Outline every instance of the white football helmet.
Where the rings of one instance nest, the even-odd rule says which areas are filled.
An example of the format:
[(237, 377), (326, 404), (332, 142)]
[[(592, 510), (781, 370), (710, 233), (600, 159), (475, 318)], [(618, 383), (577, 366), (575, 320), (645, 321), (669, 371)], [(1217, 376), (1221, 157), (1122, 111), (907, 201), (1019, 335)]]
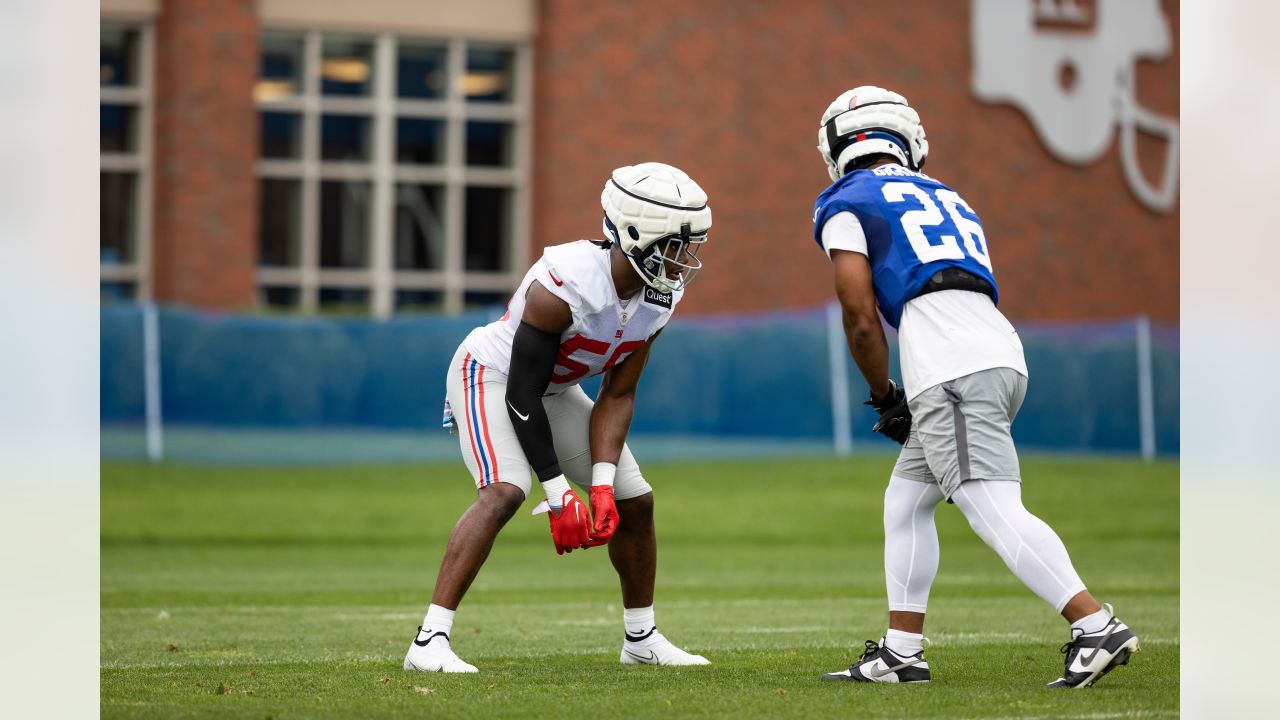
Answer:
[(601, 194), (605, 232), (618, 246), (647, 285), (663, 293), (681, 290), (691, 282), (703, 265), (696, 252), (705, 241), (713, 220), (706, 193), (685, 172), (666, 164), (650, 162), (615, 169)]
[[(980, 99), (990, 102), (1008, 102), (1025, 112), (1042, 141), (1056, 158), (1077, 165), (1091, 164), (1106, 153), (1119, 126), (1122, 169), (1131, 188), (1140, 201), (1153, 210), (1168, 211), (1176, 199), (1179, 132), (1177, 121), (1140, 106), (1135, 93), (1135, 70), (1138, 59), (1161, 60), (1171, 52), (1171, 31), (1157, 0), (1096, 0), (1092, 7), (1079, 5), (1073, 0), (1042, 0), (1010, 3), (1003, 0), (974, 0), (972, 7), (972, 37), (974, 57), (973, 90)], [(1158, 184), (1146, 180), (1137, 161), (1136, 137), (1139, 130), (1163, 140), (1166, 150)]]
[(909, 106), (905, 98), (899, 94), (876, 86), (861, 86), (842, 93), (824, 112), (818, 134), (818, 149), (824, 160), (833, 181), (841, 179), (849, 163), (860, 157), (873, 154), (890, 154), (912, 170), (921, 170), (927, 157), (929, 146), (917, 112)]

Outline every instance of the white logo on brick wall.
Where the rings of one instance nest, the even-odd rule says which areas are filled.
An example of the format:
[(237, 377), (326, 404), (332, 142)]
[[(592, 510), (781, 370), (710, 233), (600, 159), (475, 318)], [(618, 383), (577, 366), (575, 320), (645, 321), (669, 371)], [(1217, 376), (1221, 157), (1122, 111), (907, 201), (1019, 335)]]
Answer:
[[(1156, 0), (974, 0), (972, 5), (973, 91), (982, 101), (1011, 103), (1028, 115), (1039, 136), (1053, 155), (1065, 162), (1082, 165), (1096, 161), (1109, 149), (1117, 125), (1120, 131), (1120, 156), (1124, 175), (1135, 196), (1148, 208), (1167, 213), (1176, 200), (1179, 128), (1177, 120), (1153, 112), (1137, 104), (1134, 88), (1136, 63), (1140, 59), (1161, 61), (1170, 55), (1170, 27)], [(1140, 131), (1158, 138), (1166, 147), (1157, 182), (1149, 181), (1138, 164), (1136, 135)]]

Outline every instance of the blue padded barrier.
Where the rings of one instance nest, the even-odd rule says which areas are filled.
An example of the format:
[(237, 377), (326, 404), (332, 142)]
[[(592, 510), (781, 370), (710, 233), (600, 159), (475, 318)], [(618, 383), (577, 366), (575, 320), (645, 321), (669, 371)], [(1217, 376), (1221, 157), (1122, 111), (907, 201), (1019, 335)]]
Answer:
[[(412, 438), (414, 432), (438, 432), (446, 366), (458, 344), (472, 328), (500, 316), (502, 309), (451, 316), (425, 316), (387, 320), (247, 316), (162, 307), (159, 311), (162, 413), (166, 428), (205, 428), (220, 434), (242, 430), (386, 432)], [(637, 399), (632, 436), (715, 438), (736, 442), (757, 438), (799, 443), (809, 447), (833, 437), (826, 308), (755, 315), (676, 318), (656, 344)], [(1015, 439), (1026, 448), (1132, 453), (1140, 449), (1135, 321), (1063, 324), (1018, 324), (1031, 377), (1027, 399), (1014, 425)], [(145, 418), (141, 309), (133, 306), (110, 306), (101, 311), (101, 418), (105, 432), (140, 427)], [(1157, 449), (1164, 454), (1179, 452), (1178, 333), (1176, 326), (1153, 326), (1151, 340)], [(876, 416), (861, 404), (867, 390), (846, 352), (854, 442), (878, 448), (869, 430)], [(893, 371), (898, 378), (895, 338), (890, 333)], [(594, 378), (583, 385), (593, 395), (600, 381)], [(104, 455), (114, 454), (104, 441)]]

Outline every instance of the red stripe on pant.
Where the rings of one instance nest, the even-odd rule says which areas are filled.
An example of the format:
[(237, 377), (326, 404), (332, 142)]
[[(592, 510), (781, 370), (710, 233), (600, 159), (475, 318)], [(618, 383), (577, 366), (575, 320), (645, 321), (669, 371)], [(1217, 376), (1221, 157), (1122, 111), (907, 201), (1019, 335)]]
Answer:
[(476, 442), (476, 437), (473, 426), (475, 417), (470, 399), (470, 393), (468, 387), (468, 368), (471, 358), (469, 352), (464, 359), (461, 367), (462, 375), (462, 388), (464, 395), (464, 404), (467, 428), (467, 433), (473, 452), (477, 469), (481, 476), (481, 484), (483, 487), (483, 472), (484, 468)]
[(492, 441), (489, 436), (487, 422), (487, 412), (484, 401), (484, 379), (485, 367), (481, 364), (478, 377), (479, 393), (479, 398), (478, 402), (483, 433), (483, 445), (490, 460), (490, 466), (491, 477), (485, 485), (495, 483), (499, 481), (497, 460)]

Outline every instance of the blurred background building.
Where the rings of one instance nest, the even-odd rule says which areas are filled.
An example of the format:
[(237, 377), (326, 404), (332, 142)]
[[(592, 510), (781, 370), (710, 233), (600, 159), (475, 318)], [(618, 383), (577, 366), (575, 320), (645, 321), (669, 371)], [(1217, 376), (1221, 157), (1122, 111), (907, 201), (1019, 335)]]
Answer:
[[(1010, 318), (1031, 320), (1110, 318), (1145, 314), (1160, 322), (1178, 320), (1177, 205), (1149, 208), (1127, 183), (1113, 92), (1088, 94), (1096, 82), (1111, 90), (1124, 70), (1140, 104), (1170, 119), (1178, 116), (1177, 2), (995, 0), (1000, 14), (1034, 13), (1032, 31), (1057, 43), (1084, 42), (1088, 56), (1110, 63), (1091, 68), (1064, 49), (1051, 78), (1066, 98), (1050, 112), (1072, 126), (1102, 125), (1107, 134), (1100, 156), (1078, 163), (1061, 160), (1038, 136), (1032, 115), (1007, 102), (984, 102), (976, 87), (982, 2), (876, 3), (874, 13), (840, 0), (653, 2), (548, 0), (104, 0), (102, 4), (102, 292), (107, 299), (149, 299), (204, 308), (312, 312), (334, 309), (374, 316), (501, 304), (545, 245), (600, 235), (599, 187), (612, 168), (648, 159), (680, 165), (708, 189), (716, 218), (707, 271), (687, 299), (686, 312), (738, 312), (814, 306), (830, 299), (827, 262), (810, 240), (812, 200), (828, 181), (815, 148), (818, 116), (835, 95), (858, 84), (879, 84), (902, 92), (921, 113), (933, 147), (926, 171), (957, 188), (983, 218)], [(1135, 154), (1144, 177), (1160, 179), (1170, 143), (1139, 132)], [(1165, 37), (1165, 52), (1145, 52), (1130, 39), (1103, 48), (1112, 27), (1132, 39), (1143, 29)], [(988, 62), (994, 66), (1029, 63), (1014, 47)], [(1152, 8), (1137, 29), (1121, 24), (1145, 4)], [(1007, 28), (985, 42), (1016, 42)]]
[[(1036, 444), (1074, 449), (1177, 448), (1179, 4), (1170, 0), (929, 0), (896, 4), (830, 0), (101, 0), (101, 266), (104, 426), (135, 423), (150, 413), (179, 424), (420, 428), (435, 423), (444, 363), (467, 328), (489, 320), (545, 246), (601, 235), (600, 187), (616, 166), (657, 159), (683, 168), (709, 192), (715, 220), (702, 275), (687, 295), (679, 319), (712, 315), (682, 342), (667, 342), (642, 395), (668, 393), (663, 378), (699, 384), (706, 402), (685, 412), (686, 425), (647, 428), (709, 435), (814, 437), (849, 435), (842, 395), (860, 399), (861, 383), (841, 387), (842, 364), (822, 307), (832, 299), (829, 263), (812, 241), (812, 202), (829, 181), (815, 147), (820, 113), (844, 89), (870, 83), (900, 91), (920, 111), (932, 145), (926, 171), (957, 189), (982, 218), (1001, 289), (1001, 308), (1021, 330), (1032, 367), (1033, 391), (1020, 423)], [(805, 367), (816, 416), (782, 422), (766, 397), (795, 374)], [(141, 379), (150, 354), (138, 312), (148, 300), (161, 304), (152, 393)], [(768, 353), (788, 331), (793, 352)], [(703, 364), (697, 379), (680, 374), (688, 361)], [(636, 429), (646, 429), (642, 397)], [(731, 367), (737, 352), (753, 362)]]

